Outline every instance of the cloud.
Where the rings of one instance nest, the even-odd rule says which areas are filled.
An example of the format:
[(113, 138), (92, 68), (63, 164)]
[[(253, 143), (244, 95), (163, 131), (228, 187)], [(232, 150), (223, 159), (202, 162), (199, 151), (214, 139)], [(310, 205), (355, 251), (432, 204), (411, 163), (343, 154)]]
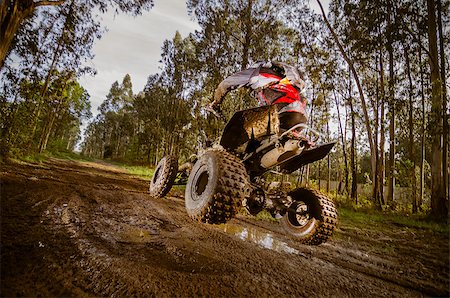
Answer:
[(104, 16), (102, 23), (109, 29), (101, 39), (95, 43), (94, 50), (95, 58), (88, 65), (97, 69), (97, 76), (85, 76), (80, 79), (81, 84), (85, 87), (91, 96), (93, 115), (97, 114), (97, 108), (105, 99), (113, 82), (117, 81), (121, 82), (124, 76), (128, 73), (132, 77), (133, 91), (136, 93), (142, 90), (149, 75), (158, 72), (159, 62), (161, 58), (161, 50), (164, 40), (173, 38), (177, 29), (183, 37), (199, 28), (198, 24), (192, 21), (187, 14), (185, 1), (177, 0), (155, 0), (155, 5), (150, 12), (146, 12), (142, 15), (137, 17), (126, 15), (119, 15), (115, 16), (111, 13)]
[[(322, 13), (319, 5), (316, 0), (309, 0), (310, 8), (316, 13), (321, 15)], [(329, 7), (331, 0), (321, 0), (321, 3), (324, 9), (326, 15), (329, 11)]]

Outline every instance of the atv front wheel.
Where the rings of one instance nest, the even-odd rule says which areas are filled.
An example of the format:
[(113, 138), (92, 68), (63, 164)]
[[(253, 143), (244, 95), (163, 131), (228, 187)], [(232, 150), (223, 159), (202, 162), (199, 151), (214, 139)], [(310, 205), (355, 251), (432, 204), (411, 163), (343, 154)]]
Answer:
[(178, 161), (176, 157), (169, 155), (162, 157), (156, 168), (155, 172), (150, 183), (149, 191), (151, 196), (158, 198), (164, 197), (170, 190), (173, 184), (177, 174), (178, 168)]
[(231, 154), (224, 151), (219, 151), (211, 150), (202, 155), (194, 165), (189, 177), (186, 188), (185, 197), (185, 204), (188, 215), (192, 218), (199, 221), (214, 224), (224, 223), (233, 217), (236, 213), (239, 205), (248, 193), (249, 180), (245, 168), (240, 160)]
[(281, 223), (286, 232), (295, 237), (302, 243), (313, 245), (317, 245), (326, 242), (331, 236), (337, 224), (337, 212), (333, 202), (326, 196), (318, 191), (304, 188), (300, 188), (293, 191), (288, 194), (291, 197), (293, 201), (285, 215), (281, 220)]

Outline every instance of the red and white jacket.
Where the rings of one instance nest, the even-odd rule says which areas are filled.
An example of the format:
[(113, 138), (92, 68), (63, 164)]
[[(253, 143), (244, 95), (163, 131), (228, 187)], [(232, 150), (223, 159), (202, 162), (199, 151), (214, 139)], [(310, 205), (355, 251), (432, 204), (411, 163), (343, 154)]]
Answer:
[(296, 112), (306, 116), (305, 110), (306, 106), (306, 100), (303, 95), (305, 84), (301, 74), (298, 69), (287, 64), (273, 61), (274, 62), (263, 62), (240, 72), (234, 74), (228, 77), (221, 82), (215, 91), (214, 99), (212, 106), (220, 104), (227, 93), (235, 88), (246, 87), (252, 89), (260, 105), (277, 105), (279, 114), (289, 112)]

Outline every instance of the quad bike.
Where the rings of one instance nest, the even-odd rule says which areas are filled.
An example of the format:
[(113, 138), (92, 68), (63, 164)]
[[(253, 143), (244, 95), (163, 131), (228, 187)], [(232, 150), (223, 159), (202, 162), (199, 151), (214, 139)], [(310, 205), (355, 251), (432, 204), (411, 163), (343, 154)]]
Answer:
[[(235, 215), (240, 207), (245, 207), (250, 214), (255, 215), (265, 209), (276, 218), (281, 218), (281, 224), (285, 231), (303, 243), (316, 245), (325, 242), (332, 234), (337, 224), (337, 213), (333, 202), (323, 194), (313, 189), (301, 188), (290, 190), (289, 183), (285, 182), (274, 183), (267, 180), (268, 173), (278, 174), (282, 177), (295, 171), (307, 164), (325, 158), (336, 142), (315, 145), (320, 134), (304, 124), (299, 124), (284, 132), (280, 132), (278, 115), (276, 106), (265, 106), (236, 112), (226, 125), (219, 142), (202, 150), (188, 162), (178, 168), (177, 158), (173, 156), (165, 156), (158, 164), (150, 184), (150, 194), (156, 197), (166, 196), (173, 184), (186, 184), (185, 197), (185, 205), (188, 215), (193, 219), (212, 224), (225, 223)], [(312, 141), (305, 137), (308, 130), (316, 138)], [(301, 135), (295, 132), (301, 129)]]

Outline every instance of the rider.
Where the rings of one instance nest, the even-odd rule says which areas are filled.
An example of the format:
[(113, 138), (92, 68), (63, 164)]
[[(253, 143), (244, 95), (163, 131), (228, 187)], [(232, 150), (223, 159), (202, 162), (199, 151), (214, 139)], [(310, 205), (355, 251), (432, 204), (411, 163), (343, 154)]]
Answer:
[(259, 105), (277, 105), (281, 131), (285, 131), (297, 124), (302, 123), (306, 123), (307, 119), (305, 110), (306, 102), (303, 91), (305, 87), (305, 83), (303, 80), (303, 73), (296, 68), (281, 62), (271, 61), (269, 62), (262, 62), (242, 71), (236, 73), (224, 79), (215, 90), (214, 99), (209, 107), (214, 110), (220, 110), (220, 105), (223, 99), (228, 92), (236, 88), (245, 87), (252, 89), (256, 98), (259, 100)]

